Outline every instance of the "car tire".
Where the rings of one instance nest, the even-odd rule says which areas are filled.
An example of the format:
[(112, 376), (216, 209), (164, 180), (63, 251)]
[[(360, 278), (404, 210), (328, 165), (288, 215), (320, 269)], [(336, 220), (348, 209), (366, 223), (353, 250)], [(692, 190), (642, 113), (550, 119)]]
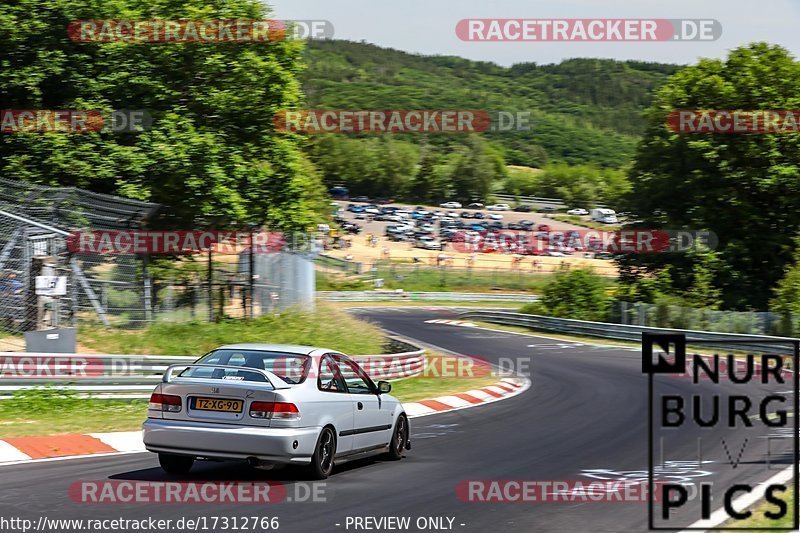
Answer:
[(193, 465), (195, 458), (193, 457), (159, 453), (158, 455), (161, 468), (166, 472), (170, 474), (185, 474), (189, 472)]
[(310, 476), (316, 480), (322, 480), (328, 478), (333, 468), (334, 460), (336, 449), (336, 441), (334, 431), (329, 427), (325, 427), (321, 432), (316, 445), (311, 464), (308, 469)]
[(392, 439), (389, 444), (389, 451), (384, 455), (390, 460), (400, 460), (403, 456), (409, 437), (409, 426), (407, 417), (403, 414), (401, 414), (397, 421), (392, 435)]

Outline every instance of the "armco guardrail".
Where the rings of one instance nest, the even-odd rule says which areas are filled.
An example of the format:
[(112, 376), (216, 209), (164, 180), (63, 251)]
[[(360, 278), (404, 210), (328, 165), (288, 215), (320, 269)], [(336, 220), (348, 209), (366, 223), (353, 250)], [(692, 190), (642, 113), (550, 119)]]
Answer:
[[(755, 335), (661, 328), (557, 318), (553, 317), (506, 312), (482, 311), (470, 311), (460, 314), (458, 318), (476, 320), (500, 324), (528, 327), (534, 329), (567, 334), (580, 335), (610, 339), (640, 342), (642, 332), (655, 333), (684, 333), (689, 343), (693, 340), (715, 341), (715, 346), (725, 349), (738, 350), (750, 350), (761, 353), (780, 354), (789, 354), (792, 349), (790, 345), (782, 346), (769, 343), (758, 343), (765, 340), (778, 341), (783, 340), (790, 342), (796, 339)], [(725, 344), (726, 340), (732, 344)]]
[(530, 302), (537, 301), (540, 297), (536, 295), (505, 293), (468, 293), (446, 292), (406, 292), (384, 291), (321, 291), (316, 294), (321, 299), (332, 301), (352, 301), (356, 302), (373, 301), (440, 301), (473, 302), (499, 301), (504, 302)]
[[(45, 387), (64, 389), (100, 398), (111, 399), (147, 398), (156, 384), (160, 382), (167, 367), (174, 364), (193, 363), (197, 357), (132, 355), (31, 353), (19, 352), (0, 352), (0, 399), (9, 397), (17, 391)], [(388, 338), (387, 343), (387, 354), (352, 356), (376, 380), (393, 380), (406, 379), (418, 375), (423, 371), (425, 363), (425, 350), (396, 338)]]
[[(529, 196), (525, 196), (502, 193), (496, 193), (492, 195), (498, 202), (509, 203), (517, 203), (529, 205), (538, 205), (544, 207), (552, 207), (558, 209), (562, 209), (568, 207), (563, 199)], [(599, 204), (595, 203), (595, 207), (607, 207), (603, 204)]]

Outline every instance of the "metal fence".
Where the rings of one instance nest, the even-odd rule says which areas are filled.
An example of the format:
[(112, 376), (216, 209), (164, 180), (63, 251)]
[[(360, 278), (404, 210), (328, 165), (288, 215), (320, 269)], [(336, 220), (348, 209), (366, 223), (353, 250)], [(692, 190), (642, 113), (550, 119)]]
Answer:
[[(60, 354), (0, 352), (0, 362), (3, 370), (0, 376), (0, 399), (7, 398), (20, 391), (45, 387), (60, 390), (68, 390), (81, 395), (101, 399), (129, 399), (148, 398), (155, 385), (161, 381), (164, 372), (170, 365), (194, 363), (197, 357), (135, 355), (81, 354)], [(425, 365), (425, 350), (398, 338), (388, 338), (385, 344), (386, 354), (352, 356), (374, 380), (393, 380), (407, 379), (421, 374)]]
[(723, 311), (663, 304), (631, 303), (623, 301), (614, 301), (609, 317), (611, 322), (643, 326), (699, 330), (727, 333), (766, 335), (792, 335), (800, 331), (800, 315), (787, 316), (772, 312), (743, 311)]
[[(721, 341), (714, 345), (724, 349), (739, 350), (748, 350), (761, 353), (784, 353), (780, 348), (771, 343), (779, 341), (794, 342), (790, 338), (677, 329), (661, 328), (566, 319), (546, 316), (494, 311), (479, 310), (466, 312), (459, 315), (460, 319), (469, 319), (506, 325), (519, 326), (543, 331), (627, 341), (640, 342), (642, 333), (684, 333), (689, 339)], [(727, 340), (732, 344), (724, 344)], [(759, 342), (768, 340), (770, 343)]]
[[(491, 195), (499, 202), (508, 203), (517, 203), (529, 205), (534, 205), (544, 207), (552, 207), (556, 209), (563, 209), (568, 207), (563, 199), (529, 196), (518, 195), (503, 193), (495, 193)], [(596, 207), (607, 207), (603, 204), (595, 204)]]
[[(212, 244), (198, 253), (162, 254), (102, 250), (84, 245), (79, 232), (95, 231), (111, 235), (140, 233), (160, 206), (153, 204), (71, 188), (48, 187), (22, 182), (0, 179), (0, 346), (16, 346), (22, 333), (33, 330), (93, 323), (115, 327), (138, 328), (157, 321), (215, 320), (224, 317), (253, 317), (294, 307), (311, 308), (314, 303), (314, 284), (313, 251), (297, 247), (288, 239), (282, 248), (253, 246), (252, 241), (265, 234), (257, 230), (237, 233), (234, 242)], [(50, 289), (36, 286), (37, 280), (54, 285)], [(264, 253), (249, 253), (253, 248), (268, 250)]]
[(357, 302), (380, 301), (442, 301), (465, 302), (517, 302), (524, 303), (536, 301), (540, 299), (538, 295), (498, 293), (472, 293), (450, 292), (407, 292), (385, 291), (321, 291), (317, 294), (320, 299), (331, 301), (350, 301)]

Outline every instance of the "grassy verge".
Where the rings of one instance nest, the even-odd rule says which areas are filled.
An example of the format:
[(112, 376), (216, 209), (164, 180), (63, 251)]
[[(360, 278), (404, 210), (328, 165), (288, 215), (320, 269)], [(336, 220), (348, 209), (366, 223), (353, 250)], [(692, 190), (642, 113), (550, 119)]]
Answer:
[(199, 322), (189, 323), (157, 323), (143, 330), (133, 331), (94, 327), (80, 329), (81, 344), (97, 351), (110, 353), (199, 356), (223, 344), (240, 343), (276, 343), (321, 346), (351, 354), (375, 354), (383, 352), (383, 335), (379, 328), (351, 316), (341, 309), (321, 302), (315, 312), (287, 312), (280, 315), (266, 315), (253, 320), (229, 319), (214, 323)]
[[(82, 399), (71, 393), (65, 393), (49, 389), (22, 392), (7, 400), (0, 401), (0, 438), (55, 435), (69, 433), (84, 433), (138, 430), (147, 415), (147, 400), (126, 401)], [(469, 378), (457, 377), (444, 378), (438, 377), (420, 377), (394, 382), (392, 394), (404, 402), (411, 402), (487, 386), (496, 382), (499, 378), (491, 376), (478, 376)]]
[(555, 214), (548, 217), (552, 219), (591, 229), (598, 230), (615, 231), (621, 229), (621, 226), (612, 224), (604, 224), (596, 222), (590, 220), (586, 220), (579, 216), (575, 215), (563, 215)]
[(552, 273), (533, 273), (522, 269), (510, 272), (508, 268), (485, 271), (462, 269), (428, 267), (422, 266), (418, 268), (406, 265), (382, 265), (375, 272), (355, 277), (321, 272), (317, 272), (317, 291), (360, 291), (373, 289), (373, 284), (365, 282), (379, 278), (384, 279), (383, 288), (388, 290), (401, 289), (408, 292), (489, 292), (493, 290), (522, 291), (539, 293), (552, 278)]
[(442, 307), (462, 308), (466, 307), (507, 309), (516, 311), (519, 305), (519, 302), (486, 301), (484, 302), (467, 302), (447, 300), (433, 300), (425, 301), (403, 300), (388, 300), (384, 301), (331, 301), (326, 303), (328, 305), (344, 309), (359, 307)]
[(783, 518), (776, 520), (772, 520), (763, 516), (766, 511), (776, 512), (776, 505), (764, 502), (752, 508), (753, 514), (748, 520), (742, 521), (738, 521), (734, 524), (730, 523), (723, 524), (723, 526), (728, 525), (737, 529), (748, 528), (752, 528), (756, 530), (764, 527), (763, 531), (773, 530), (777, 528), (782, 528), (791, 529), (793, 526), (794, 504), (794, 488), (792, 487), (780, 498), (788, 504), (788, 511)]

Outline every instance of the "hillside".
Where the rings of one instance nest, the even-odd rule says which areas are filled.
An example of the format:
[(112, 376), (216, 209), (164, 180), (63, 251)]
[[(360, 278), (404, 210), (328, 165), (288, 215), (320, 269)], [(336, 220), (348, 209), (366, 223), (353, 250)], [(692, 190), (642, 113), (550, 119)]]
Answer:
[[(303, 73), (304, 88), (309, 106), (344, 109), (472, 109), (532, 111), (533, 131), (486, 134), (506, 148), (506, 161), (511, 164), (539, 166), (549, 160), (617, 167), (631, 159), (638, 135), (643, 131), (639, 114), (650, 102), (652, 93), (680, 66), (645, 62), (587, 59), (572, 59), (554, 65), (520, 64), (507, 68), (490, 63), (445, 56), (420, 56), (369, 44), (344, 41), (311, 41), (306, 52), (307, 70)], [(448, 143), (447, 139), (429, 139), (430, 143)]]

